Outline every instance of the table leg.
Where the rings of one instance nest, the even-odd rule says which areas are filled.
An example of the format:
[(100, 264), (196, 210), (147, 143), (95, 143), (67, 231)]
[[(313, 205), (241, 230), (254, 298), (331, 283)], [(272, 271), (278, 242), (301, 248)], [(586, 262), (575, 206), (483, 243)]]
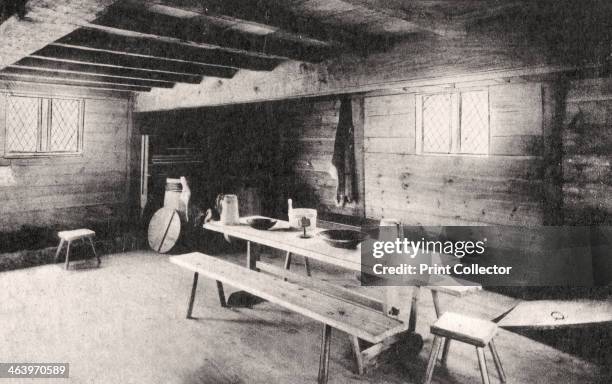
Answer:
[(256, 258), (252, 253), (251, 246), (251, 242), (249, 241), (247, 241), (247, 252), (246, 250), (247, 256), (247, 268), (254, 270), (256, 269)]
[(304, 260), (306, 272), (307, 276), (311, 277), (312, 276), (311, 271), (309, 259), (308, 257), (304, 257)]
[(433, 290), (431, 290), (432, 297), (433, 301), (434, 308), (435, 310), (436, 316), (438, 319), (441, 315), (441, 310), (439, 302), (438, 293), (437, 291)]
[(410, 309), (410, 313), (408, 327), (409, 332), (414, 333), (416, 329), (417, 316), (418, 308), (418, 302), (420, 294), (420, 286), (414, 286), (413, 291)]

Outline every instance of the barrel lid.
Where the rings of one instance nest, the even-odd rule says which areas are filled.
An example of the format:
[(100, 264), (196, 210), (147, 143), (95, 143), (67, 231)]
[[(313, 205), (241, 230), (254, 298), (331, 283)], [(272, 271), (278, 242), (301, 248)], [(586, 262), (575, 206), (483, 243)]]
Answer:
[(168, 208), (161, 208), (155, 213), (150, 222), (148, 230), (148, 243), (153, 250), (160, 253), (167, 253), (175, 246), (179, 238), (181, 230), (181, 220), (176, 210)]

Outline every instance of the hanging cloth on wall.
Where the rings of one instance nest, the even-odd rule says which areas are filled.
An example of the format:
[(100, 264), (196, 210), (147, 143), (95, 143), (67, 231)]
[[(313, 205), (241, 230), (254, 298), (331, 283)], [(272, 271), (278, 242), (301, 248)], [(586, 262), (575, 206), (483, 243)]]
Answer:
[(357, 200), (357, 190), (356, 167), (354, 139), (354, 129), (352, 115), (352, 105), (350, 97), (342, 97), (341, 102), (338, 126), (336, 132), (332, 162), (332, 166), (330, 170), (330, 174), (337, 179), (336, 202), (337, 206), (343, 206), (347, 203), (351, 203)]

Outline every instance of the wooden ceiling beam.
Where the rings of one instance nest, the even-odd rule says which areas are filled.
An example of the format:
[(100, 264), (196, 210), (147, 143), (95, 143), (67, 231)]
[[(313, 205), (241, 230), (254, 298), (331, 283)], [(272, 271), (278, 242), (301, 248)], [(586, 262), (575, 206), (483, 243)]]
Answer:
[(453, 18), (454, 22), (459, 22), (463, 24), (468, 25), (505, 15), (511, 14), (530, 5), (523, 1), (514, 1), (494, 6), (484, 7), (476, 11), (469, 12)]
[(75, 60), (95, 64), (108, 64), (131, 68), (135, 68), (204, 76), (211, 77), (232, 78), (238, 70), (236, 68), (226, 67), (215, 65), (209, 65), (193, 62), (146, 55), (131, 54), (126, 52), (98, 49), (65, 44), (53, 43), (35, 53), (38, 56), (60, 59)]
[(270, 71), (286, 60), (263, 55), (256, 55), (246, 54), (214, 48), (204, 45), (183, 42), (179, 39), (169, 38), (158, 38), (154, 35), (138, 33), (120, 29), (101, 26), (82, 29), (74, 32), (62, 39), (58, 43), (91, 48), (122, 52), (132, 54), (159, 57), (209, 65), (215, 65), (233, 68), (261, 71)]
[(299, 34), (286, 31), (274, 26), (224, 15), (211, 15), (179, 7), (133, 0), (112, 8), (108, 15), (96, 23), (143, 32), (155, 33), (154, 31), (174, 37), (247, 51), (255, 51), (286, 58), (309, 62), (318, 62), (330, 56), (334, 49), (339, 44), (309, 37), (304, 34)]
[[(362, 26), (338, 25), (324, 22), (316, 16), (310, 16), (299, 10), (302, 5), (303, 1), (298, 1), (282, 6), (275, 0), (260, 0), (254, 1), (232, 0), (208, 0), (203, 3), (207, 15), (218, 17), (230, 17), (235, 19), (246, 20), (272, 26), (296, 35), (304, 35), (317, 40), (332, 42), (334, 57), (344, 52), (367, 53), (383, 48), (387, 45), (387, 36), (369, 34)], [(185, 2), (181, 0), (162, 0), (164, 4), (170, 5)]]
[[(17, 16), (12, 16), (0, 25), (0, 69), (15, 62), (52, 42), (57, 40), (78, 28), (74, 23), (93, 21), (104, 11), (117, 0), (56, 0), (52, 1), (44, 0), (29, 0), (26, 5), (27, 12), (23, 19)], [(52, 17), (48, 18), (40, 15), (50, 9), (54, 10), (55, 14), (60, 14), (60, 18)]]
[(9, 66), (0, 71), (0, 74), (18, 74), (23, 75), (43, 77), (66, 80), (75, 80), (101, 82), (148, 87), (173, 88), (174, 84), (175, 83), (155, 80), (149, 80), (94, 74), (88, 74), (65, 70), (51, 70), (33, 67)]
[(168, 82), (178, 82), (196, 84), (201, 83), (202, 77), (198, 75), (190, 75), (164, 72), (160, 72), (131, 68), (96, 63), (92, 64), (84, 62), (60, 59), (49, 58), (42, 56), (32, 55), (19, 61), (14, 65), (25, 67), (32, 67), (51, 70), (62, 70), (77, 73), (115, 76), (123, 78), (130, 78), (148, 80), (156, 80)]
[(0, 73), (0, 81), (13, 82), (18, 82), (42, 84), (48, 84), (72, 87), (81, 87), (99, 90), (126, 91), (127, 92), (148, 92), (152, 89), (149, 87), (101, 82), (83, 81), (66, 79), (59, 79), (50, 77), (21, 75), (17, 74), (6, 74)]

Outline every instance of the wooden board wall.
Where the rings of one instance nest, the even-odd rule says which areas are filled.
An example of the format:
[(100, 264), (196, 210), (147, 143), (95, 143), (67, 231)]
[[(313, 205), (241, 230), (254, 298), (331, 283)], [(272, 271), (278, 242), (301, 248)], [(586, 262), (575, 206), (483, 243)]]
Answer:
[(360, 217), (364, 217), (363, 160), (363, 115), (362, 98), (355, 95), (352, 99), (353, 120), (355, 129), (356, 169), (359, 196), (356, 202), (342, 206), (336, 204), (336, 192), (337, 182), (329, 173), (332, 158), (341, 102), (339, 97), (305, 99), (274, 104), (274, 114), (281, 137), (283, 162), (285, 162), (284, 183), (283, 187), (290, 190), (294, 201), (294, 207), (304, 207), (315, 208), (323, 215), (327, 214)]
[(485, 156), (416, 154), (416, 92), (392, 95), (374, 95), (365, 98), (365, 181), (366, 213), (369, 218), (396, 218), (407, 224), (432, 225), (506, 224), (535, 225), (544, 223), (544, 191), (542, 187), (545, 165), (543, 161), (543, 105), (541, 83), (526, 83), (524, 84), (490, 85), (479, 87), (488, 91), (490, 100), (490, 154)]
[(612, 78), (598, 78), (570, 82), (566, 101), (563, 128), (563, 207), (564, 221), (569, 225), (581, 225), (612, 224)]
[[(106, 95), (67, 90), (61, 94), (85, 98), (83, 155), (21, 158), (4, 158), (5, 120), (5, 101), (8, 91), (0, 91), (0, 171), (11, 180), (4, 179), (0, 193), (0, 232), (17, 232), (22, 226), (47, 227), (59, 229), (93, 226), (111, 226), (124, 217), (128, 191), (128, 126), (131, 105), (126, 97), (111, 98)], [(11, 86), (11, 92), (42, 96), (58, 93), (57, 89), (52, 90), (41, 87), (16, 88)]]

